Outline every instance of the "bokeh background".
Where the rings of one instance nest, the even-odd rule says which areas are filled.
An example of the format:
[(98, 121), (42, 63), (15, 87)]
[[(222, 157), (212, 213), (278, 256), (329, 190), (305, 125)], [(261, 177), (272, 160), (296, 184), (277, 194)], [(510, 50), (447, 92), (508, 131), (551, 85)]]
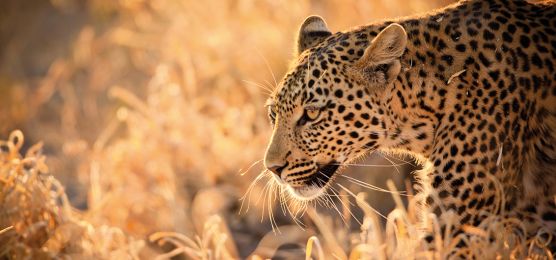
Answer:
[[(28, 229), (12, 224), (27, 215), (14, 215), (6, 203), (0, 206), (0, 231), (0, 241), (10, 245), (19, 245), (18, 250), (0, 246), (0, 256), (9, 257), (38, 254), (48, 257), (63, 255), (99, 258), (149, 258), (172, 251), (178, 257), (193, 258), (204, 252), (213, 257), (304, 257), (308, 236), (316, 235), (325, 250), (342, 259), (360, 239), (363, 212), (345, 191), (335, 200), (340, 212), (317, 205), (318, 214), (309, 212), (302, 217), (304, 229), (295, 224), (288, 215), (283, 215), (277, 202), (256, 201), (264, 194), (264, 182), (255, 185), (240, 214), (241, 200), (249, 185), (263, 169), (261, 161), (271, 131), (263, 106), (270, 88), (283, 76), (292, 57), (298, 27), (307, 15), (316, 14), (324, 17), (332, 31), (346, 30), (351, 27), (387, 18), (423, 12), (446, 5), (452, 1), (436, 0), (407, 1), (403, 0), (283, 0), (205, 0), (201, 1), (171, 0), (3, 0), (0, 9), (0, 140), (7, 140), (13, 130), (20, 129), (26, 139), (19, 152), (24, 153), (35, 143), (41, 142), (49, 171), (39, 174), (55, 177), (60, 183), (69, 201), (64, 207), (70, 211), (66, 217), (74, 219), (89, 237), (88, 247), (78, 239), (63, 239), (53, 247), (52, 237), (65, 235), (58, 226), (67, 219), (52, 217), (55, 221), (45, 227), (42, 235), (31, 236)], [(412, 190), (407, 173), (412, 167), (408, 159), (373, 155), (361, 163), (377, 166), (347, 168), (345, 174), (388, 190), (385, 180), (392, 179), (399, 190)], [(369, 205), (386, 215), (395, 206), (392, 194), (369, 190), (339, 177), (340, 182), (356, 193), (364, 190)], [(281, 231), (273, 233), (268, 217), (268, 205), (274, 208)], [(54, 196), (52, 207), (60, 206), (59, 197)], [(24, 189), (31, 187), (27, 179), (21, 179)], [(46, 185), (45, 199), (52, 199)], [(345, 209), (350, 208), (355, 218)], [(73, 242), (82, 244), (69, 246)]]

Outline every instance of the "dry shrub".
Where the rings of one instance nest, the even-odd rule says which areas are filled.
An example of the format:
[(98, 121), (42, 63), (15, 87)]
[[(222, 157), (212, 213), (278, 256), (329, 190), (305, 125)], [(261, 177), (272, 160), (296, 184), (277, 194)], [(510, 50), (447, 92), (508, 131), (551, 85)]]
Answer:
[(19, 153), (23, 143), (23, 134), (19, 131), (13, 131), (7, 141), (0, 141), (1, 152), (0, 159), (0, 257), (12, 259), (88, 258), (117, 259), (128, 258), (138, 258), (140, 249), (145, 245), (144, 241), (135, 239), (123, 233), (120, 229), (107, 226), (93, 226), (69, 205), (63, 186), (48, 172), (48, 168), (45, 163), (45, 156), (41, 154), (42, 143), (37, 144), (28, 149), (24, 157)]

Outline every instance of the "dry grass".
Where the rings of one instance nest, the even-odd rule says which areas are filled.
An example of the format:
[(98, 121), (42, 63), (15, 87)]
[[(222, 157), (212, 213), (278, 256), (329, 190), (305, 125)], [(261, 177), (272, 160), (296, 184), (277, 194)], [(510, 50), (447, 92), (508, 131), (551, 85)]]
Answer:
[(109, 259), (130, 257), (137, 258), (141, 249), (145, 246), (145, 242), (126, 235), (121, 229), (103, 225), (93, 225), (71, 207), (63, 187), (53, 176), (48, 173), (48, 168), (45, 163), (45, 156), (41, 153), (42, 143), (37, 144), (28, 149), (24, 157), (19, 153), (24, 140), (21, 131), (14, 131), (7, 141), (1, 141), (2, 152), (0, 156), (0, 228), (0, 257), (4, 258), (19, 259), (29, 258), (36, 259), (45, 259), (59, 257), (84, 257)]
[[(201, 196), (202, 206), (194, 207), (190, 213), (204, 225), (198, 234), (190, 237), (176, 232), (157, 232), (149, 236), (148, 240), (162, 246), (166, 244), (172, 245), (166, 253), (155, 252), (146, 239), (141, 239), (119, 228), (98, 223), (99, 216), (106, 215), (104, 219), (118, 226), (120, 218), (142, 219), (134, 233), (139, 233), (148, 229), (149, 220), (157, 220), (150, 224), (155, 227), (166, 226), (173, 216), (161, 215), (152, 219), (134, 215), (133, 211), (141, 211), (148, 207), (165, 209), (164, 205), (176, 201), (175, 195), (169, 194), (169, 198), (148, 189), (147, 197), (138, 210), (136, 205), (128, 205), (129, 201), (112, 195), (126, 196), (110, 192), (94, 206), (85, 213), (78, 212), (71, 207), (62, 185), (48, 171), (40, 143), (30, 147), (24, 157), (19, 152), (23, 144), (23, 133), (14, 130), (7, 141), (0, 142), (0, 178), (0, 228), (0, 257), (13, 259), (32, 258), (100, 258), (105, 259), (150, 258), (156, 255), (159, 260), (183, 254), (192, 259), (236, 259), (240, 257), (237, 246), (229, 227), (231, 219), (223, 219), (222, 200), (226, 201), (218, 189), (206, 192)], [(399, 195), (392, 193), (397, 206), (387, 217), (385, 227), (380, 224), (379, 216), (365, 200), (365, 193), (360, 193), (354, 197), (357, 206), (364, 211), (360, 232), (350, 232), (345, 225), (335, 223), (332, 218), (322, 216), (312, 206), (307, 209), (308, 218), (314, 225), (313, 230), (304, 230), (299, 226), (283, 226), (281, 231), (267, 235), (249, 257), (254, 260), (277, 255), (276, 250), (281, 244), (307, 239), (306, 258), (327, 259), (331, 257), (341, 259), (394, 259), (421, 258), (443, 259), (451, 255), (491, 259), (521, 259), (527, 256), (533, 259), (552, 258), (551, 252), (546, 248), (549, 240), (541, 230), (537, 237), (528, 241), (522, 236), (524, 228), (518, 219), (503, 219), (492, 215), (479, 227), (466, 227), (467, 236), (452, 236), (449, 225), (444, 234), (438, 231), (438, 221), (432, 213), (427, 216), (427, 222), (431, 225), (435, 238), (436, 251), (427, 251), (421, 242), (416, 207), (410, 200), (409, 209), (404, 206)], [(465, 239), (471, 247), (463, 250), (455, 247), (459, 239)], [(155, 187), (169, 188), (164, 180)], [(390, 190), (395, 191), (394, 184), (388, 182)], [(113, 207), (100, 212), (98, 207)], [(129, 207), (118, 212), (117, 207)]]
[[(265, 179), (254, 185), (240, 214), (241, 198), (262, 168), (260, 163), (270, 131), (263, 108), (267, 89), (274, 85), (274, 76), (283, 75), (292, 54), (295, 30), (306, 15), (317, 13), (326, 17), (331, 29), (337, 30), (383, 18), (420, 12), (444, 5), (445, 1), (238, 1), (87, 0), (23, 1), (8, 1), (6, 15), (0, 11), (0, 40), (0, 132), (1, 140), (0, 169), (0, 258), (148, 259), (181, 256), (187, 259), (264, 258), (279, 256), (290, 258), (361, 259), (442, 258), (450, 254), (474, 254), (480, 258), (498, 258), (553, 257), (545, 248), (546, 235), (527, 241), (519, 235), (520, 220), (489, 217), (484, 226), (466, 229), (468, 237), (451, 238), (449, 230), (445, 234), (435, 233), (436, 253), (425, 250), (418, 236), (416, 198), (365, 190), (346, 180), (340, 183), (354, 193), (341, 191), (338, 198), (330, 201), (338, 210), (310, 206), (305, 214), (299, 214), (300, 228), (288, 214), (283, 214), (278, 202), (266, 197)], [(395, 167), (352, 167), (350, 174), (376, 186), (390, 177), (401, 187), (406, 176)], [(460, 252), (455, 247), (459, 239), (467, 239), (472, 246), (469, 252)], [(269, 209), (273, 210), (278, 228), (274, 234), (268, 216)], [(432, 229), (437, 230), (435, 216), (429, 215), (427, 219)], [(404, 172), (410, 168), (398, 159), (394, 159)], [(386, 220), (378, 215), (374, 208), (386, 215)], [(386, 190), (396, 191), (391, 182)], [(385, 163), (375, 158), (373, 164)], [(44, 144), (28, 145), (42, 140)]]

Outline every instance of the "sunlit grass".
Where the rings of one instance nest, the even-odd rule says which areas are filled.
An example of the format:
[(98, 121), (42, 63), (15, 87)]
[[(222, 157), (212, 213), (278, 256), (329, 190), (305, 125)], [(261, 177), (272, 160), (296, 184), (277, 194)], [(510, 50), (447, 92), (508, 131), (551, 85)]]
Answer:
[[(144, 239), (138, 238), (116, 227), (95, 223), (96, 214), (108, 214), (108, 210), (102, 213), (91, 210), (85, 214), (77, 212), (70, 206), (62, 185), (48, 171), (40, 143), (31, 147), (23, 157), (19, 152), (24, 141), (21, 131), (14, 131), (7, 141), (0, 142), (0, 171), (1, 175), (0, 184), (0, 228), (0, 256), (18, 259), (27, 256), (38, 258), (69, 257), (122, 258), (148, 258), (156, 256), (159, 260), (182, 254), (192, 259), (221, 259), (240, 258), (236, 242), (229, 228), (229, 224), (218, 211), (208, 215), (196, 210), (192, 211), (193, 217), (202, 219), (202, 231), (192, 237), (176, 232), (157, 232)], [(523, 235), (526, 230), (519, 219), (504, 219), (497, 216), (488, 216), (480, 227), (465, 227), (466, 236), (453, 236), (450, 224), (444, 233), (440, 233), (436, 216), (428, 213), (425, 221), (431, 224), (437, 250), (428, 251), (421, 239), (422, 232), (415, 203), (406, 208), (391, 181), (388, 185), (397, 208), (388, 214), (385, 227), (380, 224), (381, 215), (366, 202), (364, 193), (351, 194), (358, 207), (363, 211), (363, 221), (360, 225), (360, 232), (351, 233), (345, 226), (336, 224), (330, 217), (322, 216), (309, 204), (300, 209), (314, 225), (314, 230), (307, 230), (299, 226), (284, 226), (284, 237), (276, 223), (270, 222), (276, 229), (269, 239), (275, 242), (269, 246), (263, 240), (250, 256), (253, 260), (275, 255), (274, 250), (282, 243), (292, 242), (289, 238), (299, 239), (307, 236), (306, 258), (316, 257), (322, 259), (332, 257), (339, 259), (396, 259), (419, 258), (441, 259), (451, 256), (521, 259), (527, 256), (534, 258), (553, 258), (547, 247), (551, 237), (542, 229), (535, 238), (526, 241)], [(160, 246), (171, 245), (167, 252), (160, 251), (156, 254), (147, 242), (153, 242)], [(455, 247), (461, 238), (471, 246), (463, 249)], [(110, 197), (113, 203), (126, 203), (125, 199)], [(211, 203), (210, 207), (217, 207), (211, 199), (200, 202), (204, 205)], [(212, 197), (217, 200), (222, 198), (209, 193), (204, 198)], [(153, 192), (148, 195), (157, 196)]]

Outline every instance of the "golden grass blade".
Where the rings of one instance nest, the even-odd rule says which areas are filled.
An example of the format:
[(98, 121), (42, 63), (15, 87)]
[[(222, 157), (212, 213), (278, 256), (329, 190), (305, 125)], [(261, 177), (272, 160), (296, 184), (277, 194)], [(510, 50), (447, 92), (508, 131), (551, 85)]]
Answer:
[(315, 246), (317, 250), (316, 249), (317, 255), (319, 260), (323, 260), (325, 259), (323, 250), (319, 240), (316, 236), (312, 236), (308, 239), (306, 249), (306, 254), (305, 259), (307, 260), (311, 260), (312, 258), (313, 245)]
[(346, 259), (347, 255), (338, 242), (329, 226), (326, 225), (323, 220), (315, 209), (311, 207), (306, 210), (309, 216), (318, 228), (324, 239), (326, 243), (330, 248), (330, 250), (333, 254), (338, 256), (342, 259)]

